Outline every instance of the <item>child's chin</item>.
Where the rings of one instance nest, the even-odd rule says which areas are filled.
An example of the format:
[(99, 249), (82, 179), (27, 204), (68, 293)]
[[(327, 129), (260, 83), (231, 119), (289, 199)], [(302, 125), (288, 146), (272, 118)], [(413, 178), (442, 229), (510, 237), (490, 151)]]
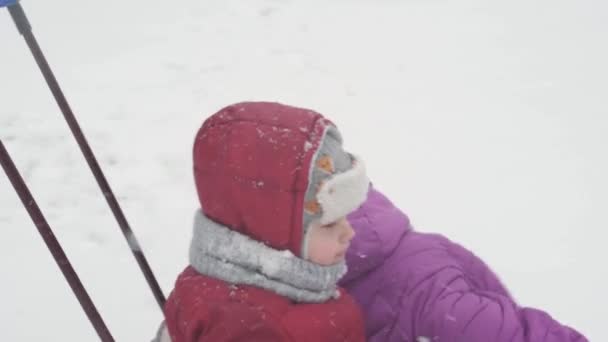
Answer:
[(344, 253), (341, 254), (343, 255), (337, 254), (332, 260), (328, 260), (321, 262), (315, 262), (318, 264), (322, 266), (331, 266), (336, 265), (345, 261)]

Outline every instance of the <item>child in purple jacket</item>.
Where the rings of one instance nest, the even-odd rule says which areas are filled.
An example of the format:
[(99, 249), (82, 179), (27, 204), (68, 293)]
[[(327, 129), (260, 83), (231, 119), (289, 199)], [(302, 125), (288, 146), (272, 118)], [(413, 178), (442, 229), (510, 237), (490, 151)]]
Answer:
[(368, 342), (437, 342), (583, 342), (588, 340), (575, 330), (560, 324), (543, 311), (520, 307), (486, 264), (466, 249), (439, 235), (414, 232), (407, 217), (378, 191), (370, 187), (367, 201), (348, 218), (356, 233), (347, 254), (348, 274), (340, 281), (361, 306), (364, 314)]

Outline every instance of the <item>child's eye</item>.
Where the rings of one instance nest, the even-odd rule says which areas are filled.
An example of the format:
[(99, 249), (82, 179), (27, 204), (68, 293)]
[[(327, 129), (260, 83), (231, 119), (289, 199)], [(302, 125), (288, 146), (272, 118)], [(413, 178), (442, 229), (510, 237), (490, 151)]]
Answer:
[(331, 223), (330, 223), (323, 226), (323, 228), (331, 229), (331, 228), (335, 227), (338, 223), (338, 221), (336, 221)]

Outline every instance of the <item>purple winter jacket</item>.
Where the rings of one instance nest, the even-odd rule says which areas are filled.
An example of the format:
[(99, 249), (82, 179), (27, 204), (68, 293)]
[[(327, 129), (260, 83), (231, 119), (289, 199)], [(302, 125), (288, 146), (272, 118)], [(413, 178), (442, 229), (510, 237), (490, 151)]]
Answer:
[(359, 303), (364, 313), (368, 342), (410, 341), (449, 342), (553, 342), (588, 341), (576, 331), (557, 322), (546, 313), (539, 310), (519, 307), (493, 272), (480, 259), (464, 248), (439, 235), (414, 232), (407, 217), (378, 191), (371, 189), (366, 202), (348, 217), (356, 233), (346, 257), (349, 270), (341, 283)]

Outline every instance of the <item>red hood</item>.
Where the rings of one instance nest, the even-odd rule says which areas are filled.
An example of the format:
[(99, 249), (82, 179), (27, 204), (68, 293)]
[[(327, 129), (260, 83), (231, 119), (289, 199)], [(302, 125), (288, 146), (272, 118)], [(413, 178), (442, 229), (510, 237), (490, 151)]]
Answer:
[(279, 250), (288, 249), (296, 255), (301, 255), (302, 235), (303, 203), (309, 180), (309, 171), (314, 155), (320, 144), (325, 130), (332, 123), (314, 111), (274, 103), (258, 102), (234, 104), (221, 110), (206, 120), (196, 136), (193, 153), (195, 182), (201, 206), (205, 215), (219, 223)]

